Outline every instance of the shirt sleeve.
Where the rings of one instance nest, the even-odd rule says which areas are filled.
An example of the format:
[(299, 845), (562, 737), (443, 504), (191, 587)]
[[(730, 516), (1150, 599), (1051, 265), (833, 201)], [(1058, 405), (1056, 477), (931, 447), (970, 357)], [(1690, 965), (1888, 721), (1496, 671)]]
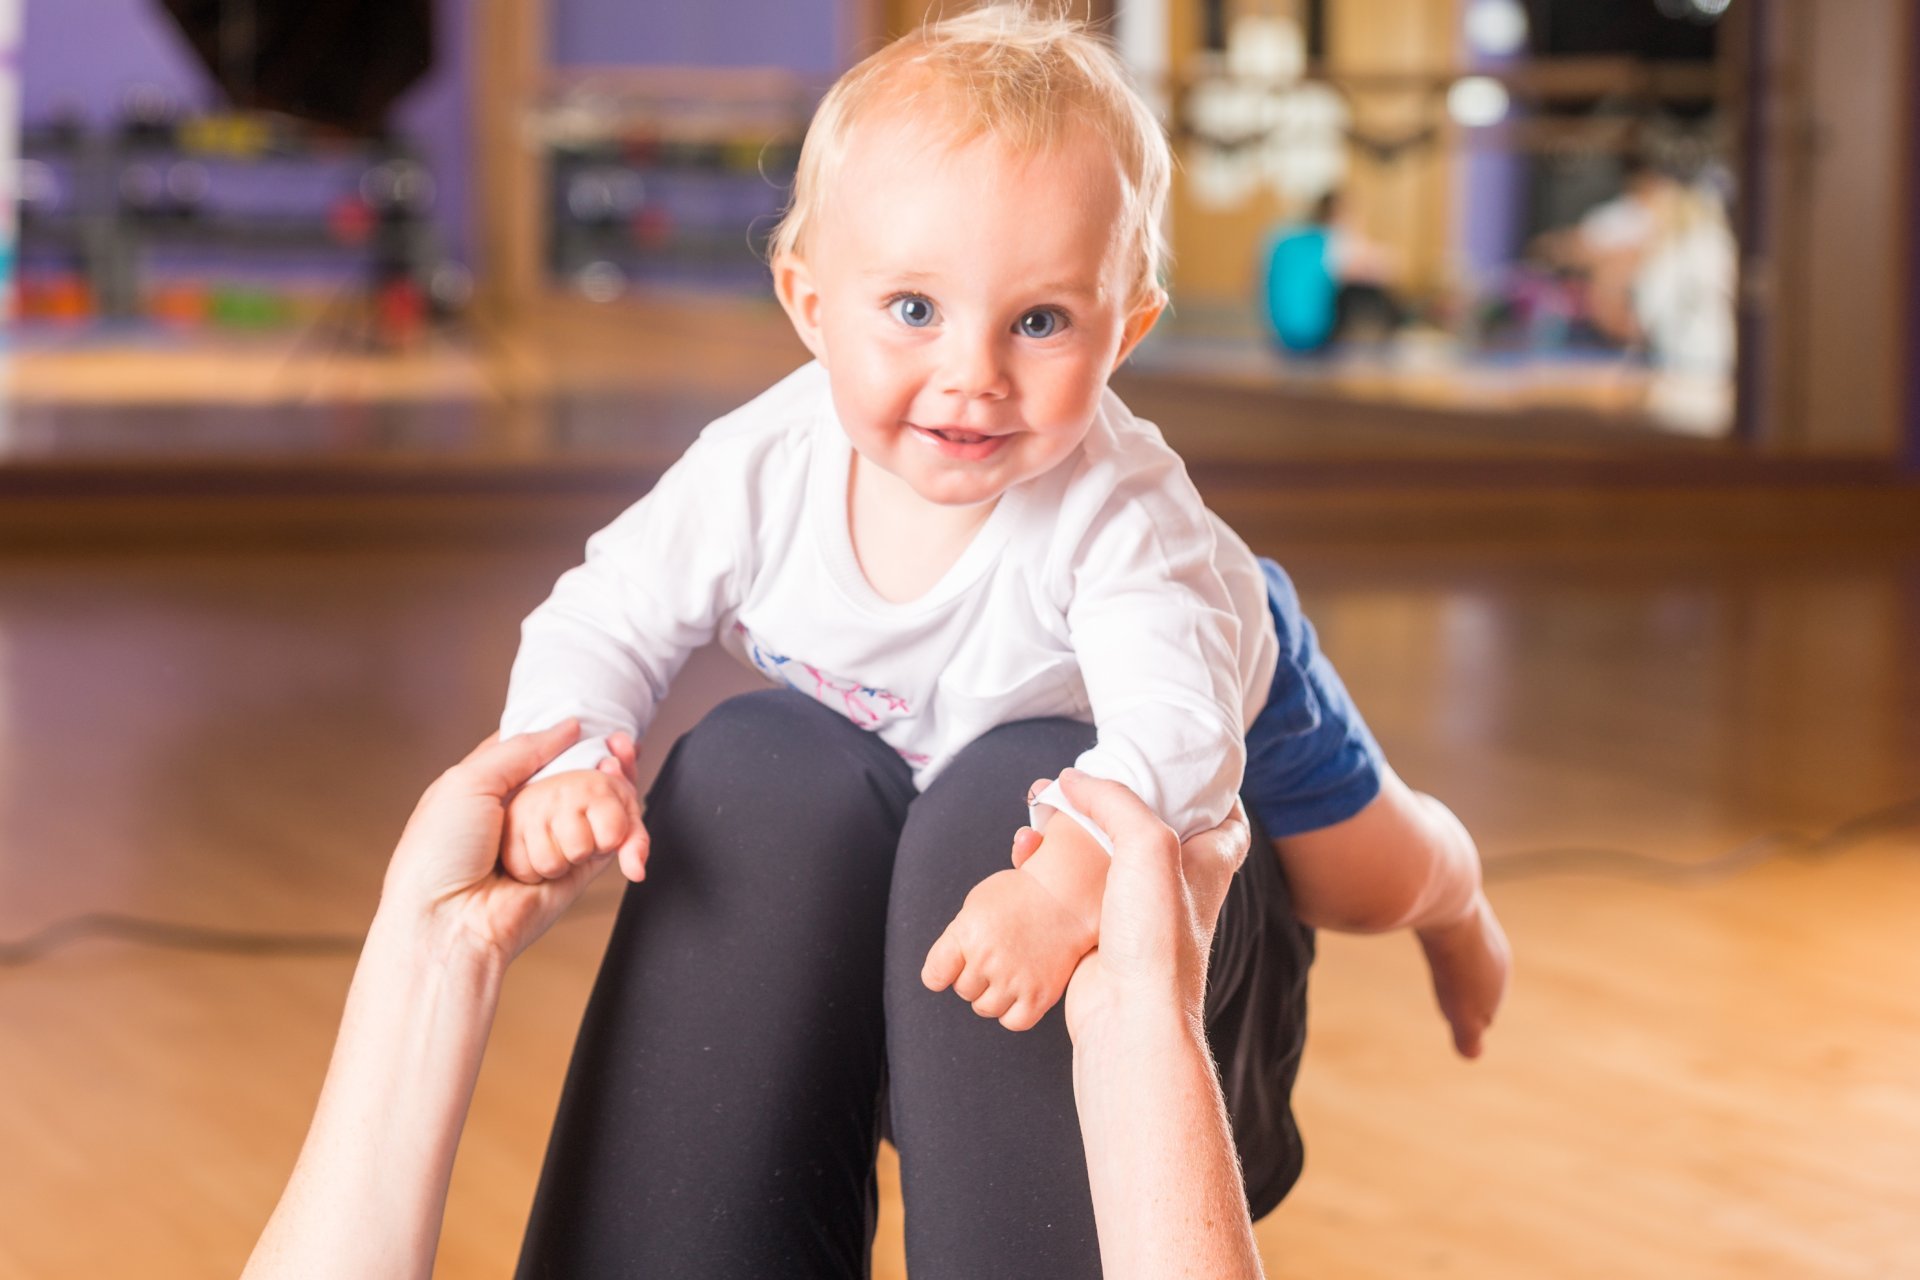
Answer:
[(501, 736), (545, 728), (570, 716), (581, 720), (581, 739), (535, 776), (591, 767), (607, 755), (606, 738), (616, 731), (642, 736), (671, 682), (692, 652), (713, 639), (722, 616), (743, 592), (750, 532), (743, 476), (716, 457), (724, 448), (703, 437), (664, 474), (649, 493), (587, 542), (585, 562), (561, 576), (550, 596), (525, 619), (501, 722)]
[[(1166, 460), (1118, 487), (1094, 520), (1073, 564), (1067, 622), (1098, 735), (1096, 744), (1074, 763), (1081, 772), (1124, 783), (1183, 838), (1217, 825), (1232, 808), (1245, 761), (1238, 651), (1240, 623), (1214, 564), (1214, 535), (1204, 507), (1169, 450)], [(1065, 803), (1056, 785), (1042, 800), (1071, 814), (1110, 849), (1103, 832)]]

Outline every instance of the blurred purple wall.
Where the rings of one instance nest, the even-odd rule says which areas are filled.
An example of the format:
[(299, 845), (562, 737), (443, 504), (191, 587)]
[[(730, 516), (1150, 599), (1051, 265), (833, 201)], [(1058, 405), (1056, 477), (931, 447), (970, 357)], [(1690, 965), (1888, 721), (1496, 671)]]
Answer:
[[(213, 85), (158, 0), (28, 0), (21, 51), (23, 120), (30, 125), (62, 112), (75, 112), (97, 126), (113, 120), (127, 86), (141, 82), (159, 87), (185, 106), (196, 108), (219, 105)], [(464, 68), (468, 65), (471, 33), (458, 0), (437, 0), (439, 49), (434, 69), (402, 102), (396, 124), (424, 150), (435, 175), (438, 195), (436, 211), (450, 254), (468, 258), (472, 240), (470, 199), (472, 146), (468, 135)]]
[(56, 111), (73, 110), (96, 122), (109, 118), (128, 83), (150, 82), (191, 103), (207, 100), (211, 86), (156, 0), (38, 0), (26, 5), (22, 49), (23, 118), (31, 123)]
[[(690, 5), (674, 0), (552, 0), (552, 50), (555, 63), (783, 66), (825, 83), (842, 69), (847, 38), (838, 0), (737, 0), (723, 7)], [(191, 107), (215, 105), (214, 88), (158, 0), (28, 0), (21, 54), (24, 121), (31, 123), (68, 109), (97, 124), (112, 120), (128, 85), (145, 82), (159, 87)], [(403, 100), (396, 124), (422, 147), (434, 171), (438, 188), (437, 217), (452, 255), (470, 260), (473, 241), (472, 160), (467, 85), (473, 38), (470, 0), (436, 0), (440, 49), (434, 70)]]
[[(1473, 287), (1483, 289), (1498, 284), (1521, 249), (1526, 170), (1522, 154), (1503, 145), (1505, 125), (1477, 131), (1484, 136), (1466, 141), (1454, 172), (1453, 201), (1454, 250), (1457, 264)], [(1466, 34), (1464, 8), (1458, 44), (1460, 65), (1471, 70), (1493, 70), (1514, 59), (1489, 55), (1476, 48)]]
[(835, 0), (736, 0), (723, 5), (688, 4), (681, 0), (550, 0), (552, 61), (561, 65), (687, 65), (783, 67), (822, 81), (822, 87), (846, 67), (849, 38), (843, 13), (850, 7)]
[[(552, 59), (559, 64), (676, 64), (786, 67), (825, 83), (843, 68), (847, 37), (838, 0), (736, 0), (725, 6), (697, 6), (674, 0), (552, 0)], [(28, 0), (21, 54), (24, 121), (32, 124), (60, 111), (75, 111), (97, 125), (112, 120), (129, 84), (154, 84), (190, 107), (216, 105), (212, 84), (158, 0)], [(437, 0), (439, 50), (434, 69), (402, 102), (396, 124), (425, 151), (438, 187), (437, 216), (452, 255), (470, 260), (474, 234), (472, 159), (467, 86), (473, 39), (471, 0)]]

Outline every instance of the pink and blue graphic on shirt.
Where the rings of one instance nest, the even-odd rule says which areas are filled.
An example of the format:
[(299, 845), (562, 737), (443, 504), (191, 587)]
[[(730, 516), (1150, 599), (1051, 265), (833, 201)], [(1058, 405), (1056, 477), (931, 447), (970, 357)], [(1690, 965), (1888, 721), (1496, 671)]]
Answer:
[[(891, 692), (830, 674), (808, 663), (773, 652), (762, 645), (742, 623), (735, 622), (734, 628), (748, 657), (757, 669), (774, 681), (786, 684), (839, 712), (857, 726), (870, 731), (877, 730), (887, 723), (912, 714), (912, 709), (906, 700)], [(927, 757), (902, 750), (901, 756), (913, 764), (924, 763)]]

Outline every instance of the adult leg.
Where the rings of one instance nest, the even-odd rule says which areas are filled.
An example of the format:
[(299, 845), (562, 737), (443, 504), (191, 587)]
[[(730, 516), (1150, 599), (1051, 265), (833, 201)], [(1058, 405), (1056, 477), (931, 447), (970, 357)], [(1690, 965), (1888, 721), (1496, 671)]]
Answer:
[[(1006, 866), (1011, 833), (1024, 819), (1024, 787), (1034, 778), (1054, 775), (1093, 740), (1090, 727), (1065, 721), (1032, 721), (998, 728), (965, 751), (913, 806), (896, 863), (888, 928), (887, 1006), (893, 1137), (901, 1153), (909, 1265), (919, 1275), (1099, 1275), (1097, 1244), (1070, 1078), (1071, 1048), (1058, 1007), (1033, 1029), (1016, 1035), (977, 1015), (949, 991), (932, 996), (918, 981), (926, 952), (976, 882)], [(1304, 1151), (1290, 1101), (1305, 1041), (1307, 980), (1314, 953), (1314, 932), (1297, 920), (1282, 867), (1257, 817), (1252, 819), (1252, 847), (1223, 904), (1210, 962), (1205, 1015), (1256, 1220), (1275, 1208), (1300, 1175)]]
[(519, 1263), (522, 1280), (659, 1273), (707, 1278), (858, 1277), (868, 1274), (875, 1195), (873, 1170), (884, 1054), (881, 978), (885, 915), (895, 844), (914, 792), (909, 768), (881, 740), (792, 690), (767, 690), (724, 702), (675, 745), (647, 800), (646, 819), (652, 841), (647, 880), (626, 893), (578, 1038)]
[(1276, 1207), (1298, 1179), (1303, 1164), (1303, 1145), (1290, 1102), (1305, 1042), (1308, 974), (1314, 955), (1314, 931), (1297, 919), (1283, 867), (1258, 817), (1251, 817), (1252, 843), (1245, 862), (1232, 881), (1217, 924), (1209, 965), (1204, 1020), (1218, 1069), (1255, 1221)]
[(901, 1155), (908, 1267), (915, 1279), (1042, 1276), (1062, 1280), (1100, 1275), (1089, 1186), (1072, 1091), (1070, 1043), (1059, 1006), (1027, 1032), (1015, 1033), (977, 1015), (952, 992), (928, 993), (919, 977), (927, 952), (975, 884), (1008, 866), (1011, 836), (1026, 819), (1025, 790), (1035, 778), (1055, 776), (1095, 741), (1091, 725), (1050, 718), (998, 726), (965, 749), (912, 805), (896, 856), (886, 944), (886, 1006), (892, 1137)]

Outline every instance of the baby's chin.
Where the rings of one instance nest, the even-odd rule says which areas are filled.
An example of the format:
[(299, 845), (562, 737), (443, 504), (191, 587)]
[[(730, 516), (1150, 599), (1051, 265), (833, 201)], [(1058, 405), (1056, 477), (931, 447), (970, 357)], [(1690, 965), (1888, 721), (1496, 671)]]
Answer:
[(940, 483), (909, 482), (910, 486), (919, 497), (934, 505), (956, 509), (989, 505), (996, 502), (1012, 485), (1012, 481), (982, 478), (977, 480), (947, 480)]

